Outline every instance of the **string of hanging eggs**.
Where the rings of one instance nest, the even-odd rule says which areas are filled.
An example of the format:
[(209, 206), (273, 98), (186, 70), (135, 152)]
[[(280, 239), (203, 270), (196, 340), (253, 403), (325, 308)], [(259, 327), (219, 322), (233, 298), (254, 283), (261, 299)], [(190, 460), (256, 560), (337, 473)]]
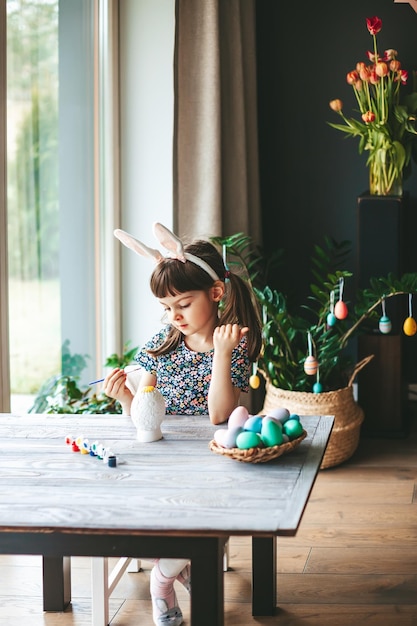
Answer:
[[(331, 290), (329, 301), (329, 312), (326, 319), (329, 328), (335, 325), (338, 320), (346, 319), (348, 315), (348, 308), (346, 304), (343, 300), (344, 277), (339, 279), (339, 295), (338, 300), (335, 304), (335, 293)], [(314, 353), (314, 345), (310, 330), (307, 333), (307, 355), (304, 364), (304, 371), (309, 376), (316, 376), (316, 380), (312, 387), (313, 393), (320, 393), (324, 390), (320, 380), (320, 368), (319, 363)], [(414, 336), (417, 332), (417, 323), (413, 316), (412, 303), (412, 293), (409, 294), (409, 308), (408, 315), (403, 324), (403, 331), (406, 336)], [(390, 319), (386, 313), (386, 305), (385, 298), (382, 298), (381, 304), (382, 310), (382, 314), (379, 320), (379, 329), (382, 334), (387, 334), (391, 332), (392, 328), (392, 324)], [(260, 380), (257, 374), (257, 363), (254, 363), (252, 373), (249, 381), (250, 385), (253, 389), (257, 389), (260, 384)], [(266, 324), (266, 313), (264, 309), (264, 316), (263, 323)]]
[[(329, 312), (327, 316), (327, 323), (328, 327), (333, 327), (337, 322), (337, 320), (344, 320), (348, 315), (348, 308), (343, 299), (344, 279), (342, 276), (339, 280), (339, 295), (338, 300), (335, 304), (335, 294), (333, 289), (330, 294)], [(313, 393), (320, 393), (323, 391), (323, 387), (320, 381), (320, 371), (319, 364), (316, 358), (313, 354), (313, 344), (310, 331), (308, 331), (308, 355), (305, 360), (304, 365), (304, 370), (307, 375), (316, 375), (316, 381), (313, 385)]]
[[(334, 305), (334, 291), (331, 292), (330, 299), (329, 312), (327, 318), (327, 323), (328, 327), (334, 326), (338, 319), (345, 319), (348, 315), (348, 308), (346, 304), (343, 300), (343, 287), (344, 285), (343, 278), (339, 279), (339, 300)], [(317, 375), (317, 379), (313, 386), (313, 393), (319, 393), (323, 390), (319, 378), (319, 365), (316, 359), (312, 355), (312, 342), (310, 332), (308, 332), (308, 355), (305, 360), (304, 365), (304, 370), (307, 375)], [(403, 332), (408, 336), (414, 336), (417, 332), (417, 321), (413, 318), (412, 307), (412, 294), (409, 294), (409, 315), (405, 320), (403, 326)], [(392, 329), (392, 323), (386, 313), (386, 307), (385, 298), (383, 298), (381, 303), (382, 307), (382, 314), (379, 320), (379, 329), (381, 333), (388, 334)], [(314, 368), (313, 364), (314, 359)]]

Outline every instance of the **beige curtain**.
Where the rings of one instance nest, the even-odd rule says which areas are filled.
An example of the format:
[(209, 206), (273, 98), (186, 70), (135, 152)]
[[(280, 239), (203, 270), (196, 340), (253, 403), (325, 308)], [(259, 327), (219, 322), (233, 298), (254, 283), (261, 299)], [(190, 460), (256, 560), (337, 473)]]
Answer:
[(176, 0), (175, 86), (174, 173), (174, 229), (180, 235), (198, 236), (227, 235), (242, 231), (253, 236), (257, 242), (261, 239), (258, 163), (255, 31), (255, 0)]

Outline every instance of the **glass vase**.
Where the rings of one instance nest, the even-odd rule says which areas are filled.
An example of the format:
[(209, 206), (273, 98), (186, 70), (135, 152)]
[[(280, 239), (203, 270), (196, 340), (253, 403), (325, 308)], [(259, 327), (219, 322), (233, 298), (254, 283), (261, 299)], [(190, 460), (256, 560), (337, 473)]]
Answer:
[(384, 159), (378, 158), (374, 158), (369, 161), (369, 189), (370, 195), (383, 196), (403, 196), (403, 177), (402, 172), (393, 159), (387, 154)]

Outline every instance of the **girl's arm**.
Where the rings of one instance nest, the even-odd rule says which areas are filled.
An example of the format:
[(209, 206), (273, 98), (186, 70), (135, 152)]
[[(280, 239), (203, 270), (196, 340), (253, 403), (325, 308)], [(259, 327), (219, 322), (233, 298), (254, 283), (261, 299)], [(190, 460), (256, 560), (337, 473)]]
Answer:
[[(127, 373), (122, 369), (116, 368), (109, 373), (105, 379), (103, 385), (103, 390), (106, 395), (119, 401), (122, 407), (124, 415), (131, 415), (131, 406), (133, 398), (133, 395), (126, 384)], [(140, 389), (146, 386), (156, 386), (156, 376), (150, 373), (143, 371), (141, 374), (138, 389)]]
[(233, 349), (238, 345), (241, 339), (250, 330), (246, 327), (242, 328), (237, 324), (227, 324), (216, 328), (213, 335), (214, 354), (213, 359), (211, 383), (208, 394), (208, 409), (211, 422), (215, 425), (221, 424), (227, 420), (233, 410), (238, 405), (240, 393), (240, 389), (233, 386), (231, 378), (231, 365)]

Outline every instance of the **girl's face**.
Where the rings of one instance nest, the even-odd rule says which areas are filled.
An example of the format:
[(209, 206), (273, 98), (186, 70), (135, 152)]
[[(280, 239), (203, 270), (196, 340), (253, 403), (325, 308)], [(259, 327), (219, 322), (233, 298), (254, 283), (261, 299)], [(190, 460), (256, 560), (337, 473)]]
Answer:
[(218, 303), (222, 296), (219, 289), (213, 287), (207, 292), (202, 290), (185, 292), (180, 294), (159, 299), (159, 301), (162, 305), (169, 323), (179, 330), (184, 336), (189, 336), (195, 333), (204, 332), (212, 332), (216, 324)]

